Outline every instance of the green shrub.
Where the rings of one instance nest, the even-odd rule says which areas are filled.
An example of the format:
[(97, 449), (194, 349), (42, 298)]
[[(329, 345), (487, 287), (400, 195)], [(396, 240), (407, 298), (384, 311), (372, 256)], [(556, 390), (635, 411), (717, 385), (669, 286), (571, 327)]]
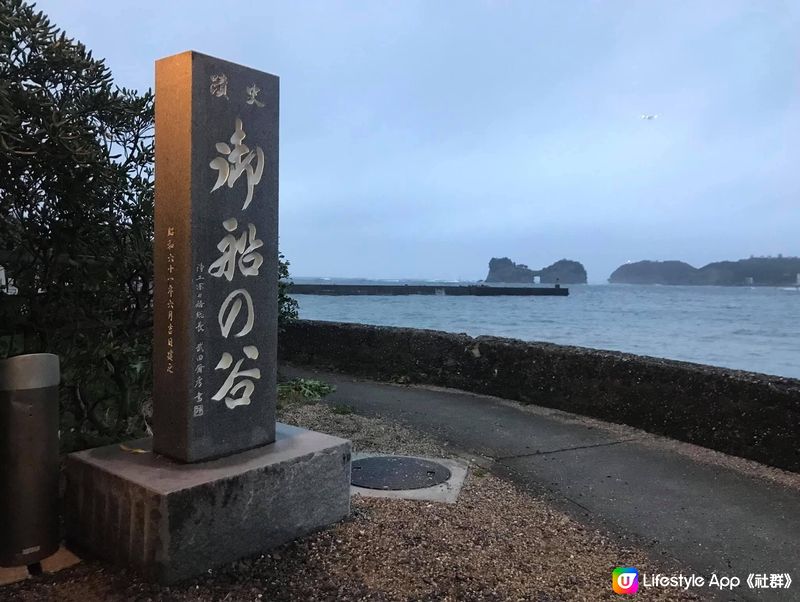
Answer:
[(278, 384), (278, 398), (280, 402), (284, 404), (299, 403), (314, 403), (318, 402), (327, 395), (335, 391), (335, 386), (316, 380), (299, 378), (287, 382)]
[[(0, 0), (0, 262), (17, 291), (0, 288), (0, 358), (21, 353), (48, 352), (60, 355), (62, 368), (61, 400), (63, 447), (72, 449), (140, 434), (147, 429), (145, 411), (152, 392), (153, 172), (153, 94), (149, 91), (141, 94), (114, 86), (109, 69), (80, 43), (66, 37), (40, 12), (20, 0)], [(297, 303), (286, 295), (285, 284), (280, 287), (280, 316), (283, 321), (297, 318)], [(281, 256), (280, 277), (288, 281), (288, 262)]]

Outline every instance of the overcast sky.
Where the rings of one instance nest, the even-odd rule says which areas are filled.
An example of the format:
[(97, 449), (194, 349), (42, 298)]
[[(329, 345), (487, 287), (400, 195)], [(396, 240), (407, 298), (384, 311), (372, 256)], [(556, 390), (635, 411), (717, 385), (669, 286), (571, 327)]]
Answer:
[[(153, 62), (159, 58), (192, 49), (275, 74), (281, 77), (280, 246), (292, 263), (293, 276), (484, 279), (490, 257), (502, 255), (538, 268), (564, 257), (583, 262), (592, 282), (602, 282), (623, 261), (645, 259), (682, 259), (693, 264), (765, 254), (800, 254), (800, 1), (522, 1), (282, 2), (45, 0), (38, 3), (54, 22), (106, 60), (119, 85), (141, 89), (153, 86)], [(660, 115), (656, 120), (641, 120), (642, 113)]]

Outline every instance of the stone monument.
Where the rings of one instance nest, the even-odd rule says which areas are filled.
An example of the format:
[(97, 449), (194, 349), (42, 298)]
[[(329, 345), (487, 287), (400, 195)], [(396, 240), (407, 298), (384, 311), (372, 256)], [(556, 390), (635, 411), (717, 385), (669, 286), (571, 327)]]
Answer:
[(67, 463), (66, 525), (69, 542), (100, 556), (130, 565), (163, 582), (172, 582), (280, 544), (339, 520), (349, 513), (350, 479), (350, 446), (349, 441), (276, 423), (278, 152), (279, 78), (194, 52), (185, 52), (156, 62), (156, 189), (154, 369), (154, 438), (71, 454)]
[(275, 426), (278, 270), (278, 77), (190, 52), (159, 61), (156, 65), (156, 208), (154, 359), (154, 451), (184, 462), (219, 457), (275, 441)]

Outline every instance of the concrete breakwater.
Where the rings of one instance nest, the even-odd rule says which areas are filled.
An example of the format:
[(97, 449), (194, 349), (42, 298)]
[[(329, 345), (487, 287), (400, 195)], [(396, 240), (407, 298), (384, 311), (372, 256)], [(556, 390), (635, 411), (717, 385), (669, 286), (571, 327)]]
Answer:
[(289, 284), (287, 293), (294, 294), (323, 295), (345, 296), (378, 295), (384, 296), (407, 295), (486, 296), (569, 296), (569, 289), (558, 286), (554, 287), (525, 287), (503, 286), (469, 285), (412, 285), (408, 284), (390, 285), (369, 284), (365, 285), (341, 284)]
[(622, 353), (495, 337), (475, 337), (438, 331), (302, 320), (288, 326), (279, 339), (280, 359), (299, 365), (342, 372), (369, 379), (444, 386), (567, 411), (619, 423), (793, 471), (800, 471), (800, 380)]

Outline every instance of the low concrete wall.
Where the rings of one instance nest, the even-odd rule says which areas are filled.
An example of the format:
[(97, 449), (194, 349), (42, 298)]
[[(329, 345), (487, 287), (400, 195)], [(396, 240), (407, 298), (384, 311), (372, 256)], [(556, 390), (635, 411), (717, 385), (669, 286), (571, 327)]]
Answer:
[(474, 337), (437, 331), (314, 321), (301, 321), (289, 326), (280, 338), (280, 358), (295, 364), (351, 374), (375, 380), (430, 384), (486, 394), (581, 414), (628, 425), (786, 469), (800, 472), (800, 380), (785, 378), (615, 352), (493, 337)]

